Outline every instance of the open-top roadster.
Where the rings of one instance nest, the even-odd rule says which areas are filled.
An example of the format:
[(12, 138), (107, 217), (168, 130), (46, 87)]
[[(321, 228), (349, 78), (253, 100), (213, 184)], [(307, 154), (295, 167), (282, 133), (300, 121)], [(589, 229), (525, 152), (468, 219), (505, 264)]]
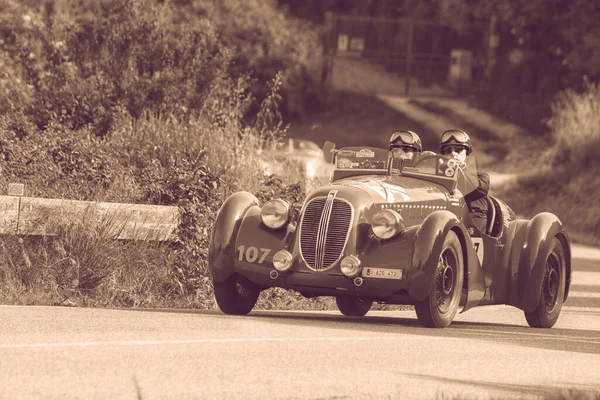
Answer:
[(261, 290), (275, 286), (296, 290), (306, 297), (335, 296), (339, 310), (346, 316), (364, 316), (374, 303), (414, 305), (418, 319), (426, 327), (447, 327), (461, 306), (463, 312), (475, 306), (507, 304), (523, 310), (529, 326), (549, 328), (555, 324), (568, 294), (571, 274), (571, 253), (568, 235), (557, 216), (546, 212), (535, 215), (531, 220), (519, 219), (507, 204), (493, 196), (489, 196), (488, 222), (484, 233), (473, 224), (463, 196), (471, 190), (464, 174), (477, 174), (473, 160), (464, 169), (454, 159), (432, 153), (422, 156), (413, 167), (398, 166), (388, 150), (369, 147), (349, 147), (336, 150), (333, 143), (327, 142), (322, 150), (335, 167), (330, 183), (309, 192), (298, 214), (293, 213), (289, 204), (281, 199), (270, 200), (261, 205), (255, 196), (247, 192), (238, 192), (227, 198), (219, 211), (211, 234), (209, 262), (217, 304), (225, 314), (248, 314), (255, 305)]

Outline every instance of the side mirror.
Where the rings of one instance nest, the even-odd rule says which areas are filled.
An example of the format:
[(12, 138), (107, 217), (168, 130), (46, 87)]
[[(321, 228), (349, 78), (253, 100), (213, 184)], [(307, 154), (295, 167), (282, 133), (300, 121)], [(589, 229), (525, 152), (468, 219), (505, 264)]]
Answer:
[(330, 141), (326, 141), (323, 146), (321, 152), (324, 158), (328, 163), (334, 163), (335, 149), (336, 144)]

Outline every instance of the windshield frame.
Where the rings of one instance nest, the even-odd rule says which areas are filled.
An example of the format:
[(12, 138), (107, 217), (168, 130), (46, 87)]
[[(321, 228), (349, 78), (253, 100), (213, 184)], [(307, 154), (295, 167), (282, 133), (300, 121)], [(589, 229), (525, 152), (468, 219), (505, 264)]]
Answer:
[(424, 156), (416, 162), (414, 166), (410, 167), (404, 166), (400, 169), (400, 175), (403, 176), (420, 179), (435, 183), (440, 185), (447, 189), (452, 196), (455, 192), (458, 184), (457, 180), (459, 167), (454, 169), (454, 173), (450, 176), (438, 175), (423, 172), (417, 167), (425, 161), (432, 159), (443, 160), (445, 165), (452, 158), (438, 153)]

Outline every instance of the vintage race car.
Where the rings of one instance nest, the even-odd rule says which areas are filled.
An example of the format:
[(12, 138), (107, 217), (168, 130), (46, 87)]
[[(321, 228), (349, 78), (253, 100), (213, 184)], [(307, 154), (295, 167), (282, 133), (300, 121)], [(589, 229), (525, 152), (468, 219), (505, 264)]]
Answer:
[(414, 305), (418, 319), (426, 327), (447, 327), (461, 307), (463, 312), (475, 306), (506, 304), (523, 310), (529, 326), (549, 328), (554, 325), (567, 298), (571, 279), (571, 250), (568, 235), (559, 219), (551, 213), (539, 213), (530, 220), (518, 219), (508, 205), (494, 196), (488, 196), (488, 222), (485, 231), (480, 231), (473, 222), (463, 196), (472, 190), (468, 174), (476, 174), (476, 166), (471, 158), (464, 169), (453, 159), (433, 153), (425, 155), (412, 167), (399, 166), (388, 150), (369, 147), (349, 147), (336, 150), (333, 143), (327, 142), (322, 148), (327, 160), (335, 165), (331, 183), (309, 192), (299, 212), (293, 212), (289, 203), (279, 199), (270, 200), (261, 205), (255, 196), (246, 192), (235, 193), (226, 199), (219, 211), (211, 234), (209, 254), (209, 266), (218, 307), (226, 314), (247, 314), (253, 309), (261, 290), (275, 286), (294, 290), (307, 297), (334, 296), (340, 312), (348, 316), (364, 316), (374, 303)]
[(323, 156), (321, 150), (315, 142), (305, 139), (299, 139), (287, 138), (277, 143), (274, 147), (261, 152), (263, 173), (267, 176), (276, 175), (293, 179), (302, 178), (301, 185), (306, 192), (310, 191), (315, 188), (322, 186), (325, 182), (329, 182), (333, 167), (332, 163), (327, 163)]

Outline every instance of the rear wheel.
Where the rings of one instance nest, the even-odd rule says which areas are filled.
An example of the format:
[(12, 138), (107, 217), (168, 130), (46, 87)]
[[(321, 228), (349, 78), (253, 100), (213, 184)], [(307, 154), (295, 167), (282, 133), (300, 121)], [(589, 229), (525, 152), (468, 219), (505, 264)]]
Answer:
[(443, 328), (449, 326), (458, 310), (464, 277), (463, 275), (464, 263), (462, 249), (460, 241), (454, 232), (450, 231), (445, 238), (438, 264), (435, 276), (435, 280), (428, 298), (415, 304), (416, 313), (420, 323), (426, 327)]
[(234, 274), (224, 282), (213, 281), (215, 299), (219, 307), (224, 313), (234, 315), (244, 315), (249, 313), (255, 305), (258, 299), (260, 292), (256, 285), (239, 274)]
[(545, 269), (538, 306), (533, 312), (525, 312), (526, 320), (531, 327), (542, 328), (550, 328), (555, 324), (560, 314), (564, 297), (566, 278), (566, 263), (564, 250), (560, 241), (555, 237), (553, 240), (551, 249), (546, 259)]
[(338, 308), (343, 315), (348, 316), (364, 316), (371, 309), (373, 302), (364, 300), (359, 297), (353, 296), (336, 296), (336, 301)]

